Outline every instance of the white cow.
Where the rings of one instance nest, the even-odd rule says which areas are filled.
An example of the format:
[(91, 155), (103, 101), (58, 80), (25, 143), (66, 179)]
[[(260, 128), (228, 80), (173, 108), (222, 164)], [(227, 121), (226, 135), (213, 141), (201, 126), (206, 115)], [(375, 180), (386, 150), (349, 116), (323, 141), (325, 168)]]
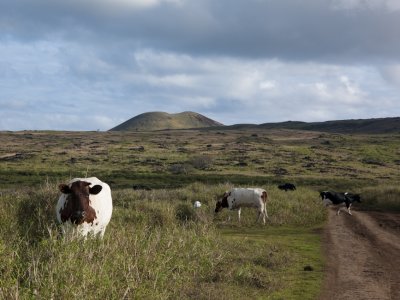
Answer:
[(255, 207), (258, 211), (257, 223), (261, 216), (265, 225), (265, 217), (269, 218), (267, 213), (266, 204), (268, 196), (266, 190), (259, 188), (234, 188), (229, 191), (225, 192), (221, 199), (218, 200), (216, 204), (215, 213), (216, 213), (225, 208), (232, 210), (237, 209), (238, 211), (238, 218), (240, 223), (241, 207)]
[(89, 234), (98, 235), (102, 238), (104, 235), (106, 227), (111, 219), (113, 206), (112, 201), (111, 190), (108, 184), (101, 181), (95, 177), (89, 178), (77, 178), (73, 179), (67, 184), (60, 184), (59, 188), (62, 193), (58, 201), (56, 208), (56, 216), (58, 221), (62, 226), (63, 233), (70, 233), (79, 235), (85, 237)]

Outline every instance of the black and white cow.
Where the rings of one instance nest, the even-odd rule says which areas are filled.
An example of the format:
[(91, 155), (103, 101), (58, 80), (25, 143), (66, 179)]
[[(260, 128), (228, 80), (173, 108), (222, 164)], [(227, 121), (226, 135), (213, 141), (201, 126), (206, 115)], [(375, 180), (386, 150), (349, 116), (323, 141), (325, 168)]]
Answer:
[[(349, 214), (352, 215), (350, 210), (353, 202), (361, 202), (361, 198), (359, 194), (354, 194), (345, 192), (345, 193), (340, 192), (326, 191), (321, 191), (320, 194), (322, 200), (325, 205), (336, 205), (345, 204)], [(337, 215), (339, 215), (341, 208), (340, 206), (337, 212)]]
[(265, 217), (269, 218), (268, 216), (266, 207), (268, 196), (267, 192), (263, 189), (259, 188), (233, 188), (230, 190), (225, 192), (223, 196), (218, 200), (216, 204), (215, 213), (217, 213), (224, 208), (228, 208), (230, 210), (238, 210), (238, 219), (240, 223), (241, 209), (243, 207), (253, 207), (257, 209), (258, 213), (257, 222), (261, 217), (264, 225), (266, 222)]
[(290, 183), (286, 183), (284, 184), (278, 185), (278, 188), (281, 190), (285, 190), (285, 192), (289, 190), (293, 190), (292, 191), (296, 190), (296, 188), (294, 184)]

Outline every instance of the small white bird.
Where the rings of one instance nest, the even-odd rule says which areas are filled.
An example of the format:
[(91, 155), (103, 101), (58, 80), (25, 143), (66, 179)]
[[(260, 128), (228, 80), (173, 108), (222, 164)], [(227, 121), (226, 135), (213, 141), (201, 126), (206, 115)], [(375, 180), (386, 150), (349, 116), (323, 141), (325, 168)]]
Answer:
[(194, 208), (200, 208), (201, 206), (201, 202), (199, 201), (195, 201), (194, 204)]

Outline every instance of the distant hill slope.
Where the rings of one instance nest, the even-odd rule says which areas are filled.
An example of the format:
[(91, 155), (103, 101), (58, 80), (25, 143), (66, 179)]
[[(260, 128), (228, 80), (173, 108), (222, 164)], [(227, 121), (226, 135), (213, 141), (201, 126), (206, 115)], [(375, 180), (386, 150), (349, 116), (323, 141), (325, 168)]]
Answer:
[(238, 124), (221, 127), (220, 128), (216, 127), (215, 129), (222, 130), (240, 130), (261, 128), (264, 129), (284, 129), (303, 130), (336, 133), (376, 134), (391, 133), (400, 133), (400, 117), (393, 117), (391, 118), (358, 119), (317, 122), (311, 122), (291, 121), (272, 123), (264, 123), (259, 125), (253, 124)]
[(168, 129), (179, 129), (202, 128), (217, 126), (223, 126), (223, 124), (208, 118), (203, 115), (193, 112), (184, 112), (175, 114), (171, 114), (164, 112), (147, 112), (134, 117), (109, 130), (112, 131), (150, 131)]
[(275, 128), (305, 130), (338, 133), (387, 133), (400, 132), (400, 117), (396, 117), (392, 118), (385, 118), (363, 119), (341, 120), (321, 122), (312, 122), (308, 123), (304, 122), (291, 122), (291, 121), (279, 123), (267, 123), (259, 125), (258, 127), (263, 128), (271, 129)]

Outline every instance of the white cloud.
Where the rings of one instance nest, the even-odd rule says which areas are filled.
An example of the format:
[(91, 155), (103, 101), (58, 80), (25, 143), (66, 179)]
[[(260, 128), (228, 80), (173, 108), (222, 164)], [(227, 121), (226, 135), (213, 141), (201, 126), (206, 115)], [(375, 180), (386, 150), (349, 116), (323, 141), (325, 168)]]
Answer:
[(159, 76), (149, 75), (145, 75), (143, 78), (145, 83), (149, 84), (156, 87), (158, 86), (163, 87), (177, 87), (188, 88), (193, 87), (195, 82), (194, 78), (186, 74), (169, 74), (171, 75)]
[(381, 66), (380, 71), (384, 79), (389, 83), (397, 87), (398, 88), (400, 88), (400, 64), (393, 64), (389, 65)]
[(276, 81), (272, 81), (266, 80), (267, 81), (263, 81), (259, 83), (259, 88), (262, 90), (271, 90), (275, 88), (276, 88), (277, 84)]
[(171, 5), (181, 5), (187, 0), (63, 0), (65, 5), (72, 5), (76, 7), (81, 7), (86, 9), (89, 11), (101, 12), (101, 13), (106, 15), (121, 14), (125, 14), (130, 13), (136, 11), (140, 11), (153, 8), (164, 4)]
[(397, 0), (334, 0), (331, 5), (335, 9), (367, 9), (371, 10), (378, 9), (385, 9), (391, 11), (396, 11), (400, 10), (400, 2)]
[[(259, 60), (254, 61), (220, 57), (196, 57), (168, 52), (142, 50), (129, 54), (133, 59), (125, 65), (116, 63), (101, 56), (92, 49), (85, 48), (82, 54), (77, 46), (69, 45), (76, 60), (62, 54), (62, 50), (47, 58), (46, 65), (59, 65), (59, 73), (45, 75), (37, 69), (40, 78), (31, 82), (35, 88), (22, 86), (17, 89), (13, 85), (13, 79), (7, 78), (2, 82), (10, 87), (0, 90), (0, 102), (6, 102), (10, 99), (19, 99), (6, 107), (8, 114), (13, 114), (30, 99), (39, 99), (45, 94), (50, 104), (46, 106), (45, 100), (35, 101), (29, 107), (39, 107), (20, 123), (30, 128), (78, 129), (89, 130), (106, 130), (138, 114), (148, 111), (156, 111), (178, 112), (188, 110), (197, 111), (206, 115), (217, 115), (217, 120), (225, 124), (242, 123), (260, 123), (289, 120), (320, 121), (331, 119), (358, 118), (365, 116), (383, 115), (388, 110), (377, 103), (386, 103), (387, 107), (395, 105), (392, 89), (382, 80), (381, 71), (370, 67), (349, 66), (312, 63), (293, 63), (276, 60)], [(1, 126), (5, 129), (19, 125), (4, 116)], [(13, 45), (23, 58), (25, 52), (30, 54), (30, 50)], [(47, 81), (53, 81), (57, 85), (49, 90)], [(57, 48), (66, 48), (68, 45), (60, 44)], [(37, 76), (33, 68), (32, 79)], [(65, 111), (64, 118), (52, 116), (59, 116)], [(35, 122), (35, 113), (40, 122)], [(8, 99), (6, 95), (14, 95)]]

